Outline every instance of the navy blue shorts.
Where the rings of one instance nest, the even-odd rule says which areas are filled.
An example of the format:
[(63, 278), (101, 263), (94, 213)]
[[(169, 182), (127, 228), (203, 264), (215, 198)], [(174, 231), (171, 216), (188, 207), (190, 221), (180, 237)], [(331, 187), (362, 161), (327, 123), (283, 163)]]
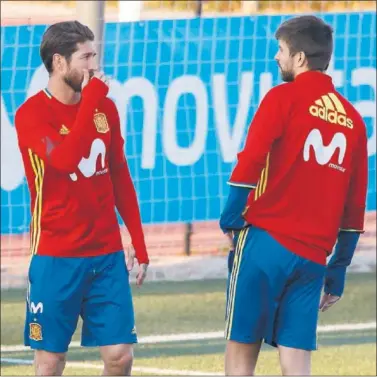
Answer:
[(81, 344), (88, 347), (121, 344), (131, 344), (137, 342), (132, 298), (129, 280), (129, 275), (125, 262), (125, 256), (123, 251), (106, 255), (96, 257), (74, 258), (56, 257), (35, 255), (32, 258), (29, 270), (29, 285), (28, 289), (24, 340), (25, 345), (35, 349), (59, 353), (66, 352), (76, 329), (80, 314), (83, 320)]
[(317, 326), (320, 298), (324, 280), (325, 266), (307, 260), (287, 250), (265, 231), (255, 227), (247, 227), (240, 232), (235, 252), (229, 254), (229, 265), (230, 269), (227, 292), (226, 323), (225, 339), (246, 343), (254, 343), (262, 340), (273, 346), (277, 345), (306, 350), (317, 350)]

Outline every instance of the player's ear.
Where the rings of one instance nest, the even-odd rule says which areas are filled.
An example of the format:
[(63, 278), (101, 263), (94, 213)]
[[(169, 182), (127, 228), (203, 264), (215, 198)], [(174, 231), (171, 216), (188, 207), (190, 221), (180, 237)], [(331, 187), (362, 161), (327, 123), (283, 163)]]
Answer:
[(58, 72), (62, 72), (64, 69), (64, 58), (62, 55), (55, 53), (52, 58), (52, 62), (53, 70)]
[(307, 62), (307, 58), (305, 53), (302, 51), (301, 51), (296, 54), (296, 65), (301, 68), (301, 67), (305, 66)]

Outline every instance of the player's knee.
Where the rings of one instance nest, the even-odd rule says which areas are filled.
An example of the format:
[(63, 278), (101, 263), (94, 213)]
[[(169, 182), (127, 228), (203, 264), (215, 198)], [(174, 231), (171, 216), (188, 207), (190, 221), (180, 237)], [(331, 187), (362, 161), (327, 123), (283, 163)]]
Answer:
[(118, 352), (111, 353), (104, 359), (105, 369), (109, 374), (114, 375), (130, 375), (133, 361), (133, 350), (131, 346), (129, 346), (117, 351)]
[(311, 371), (311, 352), (303, 350), (279, 346), (280, 362), (281, 367), (282, 375), (310, 375)]
[(66, 362), (65, 353), (52, 353), (44, 351), (36, 351), (35, 360), (35, 365), (36, 375), (43, 376), (58, 376), (62, 375), (65, 367)]
[(232, 341), (228, 341), (226, 346), (225, 361), (225, 375), (230, 376), (253, 376), (255, 369), (261, 345), (261, 342), (253, 343), (249, 344)]
[(310, 368), (306, 367), (308, 366), (304, 366), (298, 367), (297, 365), (290, 363), (291, 364), (285, 363), (287, 364), (282, 363), (281, 366), (282, 375), (285, 376), (304, 376), (302, 375), (309, 376), (310, 374)]

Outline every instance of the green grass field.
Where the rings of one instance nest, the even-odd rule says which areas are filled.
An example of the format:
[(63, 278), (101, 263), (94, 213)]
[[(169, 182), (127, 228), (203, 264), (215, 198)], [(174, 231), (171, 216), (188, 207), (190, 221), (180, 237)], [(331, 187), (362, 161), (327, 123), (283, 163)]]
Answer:
[[(142, 289), (133, 288), (137, 325), (139, 337), (154, 335), (199, 332), (222, 331), (224, 327), (225, 280), (210, 280), (208, 281), (161, 283), (146, 283)], [(134, 375), (159, 375), (192, 372), (223, 373), (223, 365), (224, 339), (167, 342), (154, 344), (140, 344), (135, 347)], [(320, 349), (313, 355), (313, 375), (376, 375), (376, 329), (367, 330), (353, 330), (319, 333)], [(348, 280), (344, 298), (333, 308), (320, 316), (320, 325), (376, 322), (376, 273), (350, 274)], [(22, 344), (23, 325), (25, 308), (24, 298), (25, 291), (2, 291), (1, 308), (1, 346)], [(68, 362), (79, 363), (67, 366), (65, 375), (101, 375), (101, 365), (98, 349), (72, 348), (68, 355)], [(2, 352), (1, 375), (33, 375), (33, 368), (29, 365), (21, 365), (32, 360), (33, 355), (31, 351)], [(267, 346), (263, 348), (256, 374), (271, 375), (280, 374), (276, 350)], [(73, 340), (80, 340), (80, 325)], [(16, 360), (9, 364), (9, 359)]]

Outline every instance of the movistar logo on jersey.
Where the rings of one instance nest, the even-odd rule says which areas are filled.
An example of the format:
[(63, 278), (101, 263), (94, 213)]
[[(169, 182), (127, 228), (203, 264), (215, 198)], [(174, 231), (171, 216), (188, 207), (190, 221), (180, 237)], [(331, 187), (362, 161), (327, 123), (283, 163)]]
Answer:
[[(331, 168), (344, 172), (346, 169), (342, 166), (341, 166), (344, 160), (347, 147), (347, 141), (346, 137), (343, 133), (339, 132), (336, 133), (328, 145), (324, 144), (322, 136), (320, 130), (314, 128), (309, 134), (305, 142), (303, 152), (303, 157), (306, 162), (310, 160), (310, 153), (311, 149), (313, 149), (316, 162), (320, 165), (327, 165)], [(338, 156), (338, 165), (330, 162), (337, 151), (339, 151)]]
[(312, 116), (317, 117), (325, 121), (333, 124), (337, 124), (352, 129), (353, 127), (353, 121), (347, 117), (346, 112), (343, 105), (338, 98), (334, 93), (328, 93), (327, 95), (323, 95), (320, 99), (316, 100), (314, 105), (310, 106), (309, 111)]
[[(89, 156), (88, 158), (83, 157), (78, 165), (78, 169), (80, 170), (84, 177), (88, 178), (96, 175), (103, 175), (109, 172), (105, 162), (106, 158), (106, 148), (105, 144), (102, 139), (96, 138), (92, 143)], [(100, 162), (103, 170), (97, 171), (97, 161), (99, 156), (101, 156)], [(71, 173), (70, 177), (73, 181), (77, 181), (78, 177), (76, 173)]]

